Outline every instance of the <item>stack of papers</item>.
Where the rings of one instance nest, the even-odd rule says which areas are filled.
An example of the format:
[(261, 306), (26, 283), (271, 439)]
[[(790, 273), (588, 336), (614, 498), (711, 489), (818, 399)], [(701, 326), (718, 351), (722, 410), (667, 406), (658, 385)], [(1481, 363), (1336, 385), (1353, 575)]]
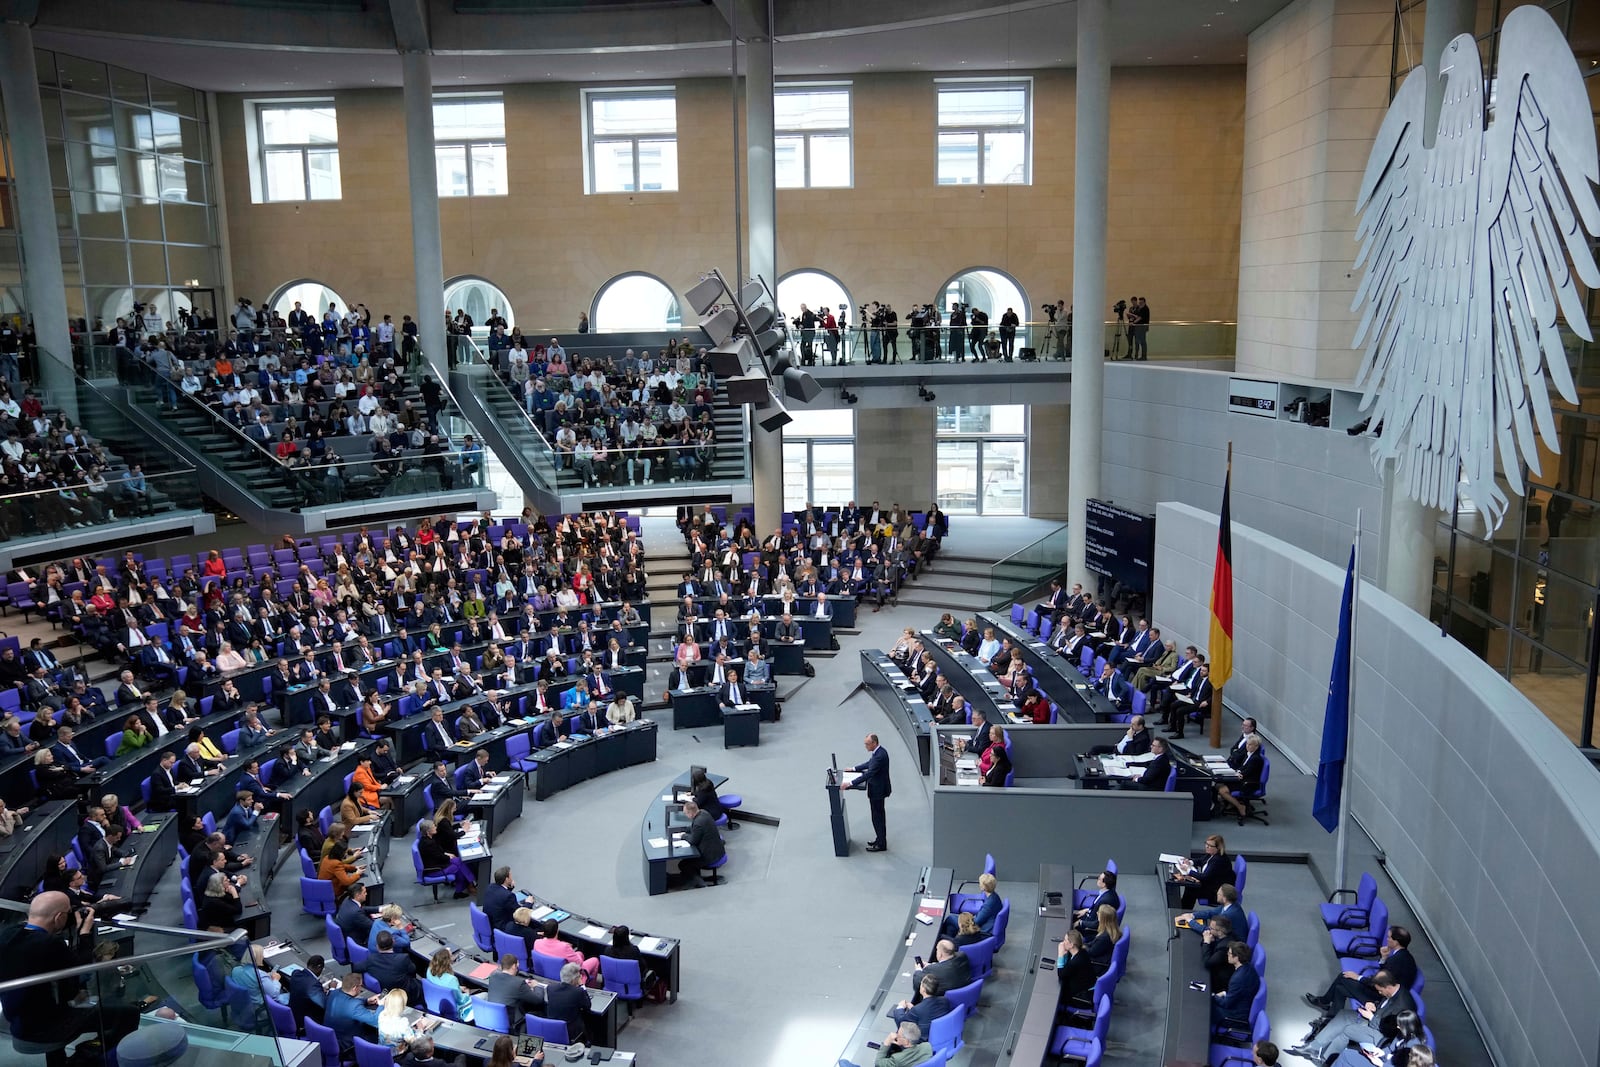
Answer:
[(603, 940), (609, 936), (609, 931), (605, 928), (590, 924), (583, 927), (579, 932), (579, 935), (591, 940)]
[(532, 917), (536, 920), (543, 920), (554, 913), (555, 909), (548, 905), (540, 905), (532, 910)]
[(943, 916), (946, 903), (943, 898), (925, 897), (920, 900), (917, 913), (937, 919)]
[(1101, 758), (1101, 764), (1104, 774), (1109, 777), (1115, 777), (1132, 778), (1138, 776), (1139, 772), (1129, 765), (1127, 758), (1118, 756), (1107, 756)]
[(653, 848), (666, 848), (668, 844), (667, 838), (650, 838), (647, 843)]
[(640, 951), (654, 953), (664, 951), (668, 943), (663, 939), (655, 937), (645, 937), (640, 940), (639, 945)]
[(339, 751), (351, 751), (356, 747), (356, 743), (352, 741), (347, 741), (340, 745)]
[(416, 776), (412, 775), (402, 775), (396, 779), (394, 785), (397, 786), (405, 786), (410, 784), (416, 780)]

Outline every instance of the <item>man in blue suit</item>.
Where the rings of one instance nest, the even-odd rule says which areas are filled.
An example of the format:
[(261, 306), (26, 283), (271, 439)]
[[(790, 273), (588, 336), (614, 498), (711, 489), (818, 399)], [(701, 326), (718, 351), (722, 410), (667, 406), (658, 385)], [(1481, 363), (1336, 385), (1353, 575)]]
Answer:
[(349, 893), (339, 907), (335, 917), (336, 924), (348, 940), (364, 946), (368, 944), (374, 920), (372, 914), (364, 907), (368, 889), (364, 883), (358, 882), (351, 889)]
[(220, 829), (230, 845), (235, 843), (241, 835), (248, 835), (256, 826), (263, 807), (261, 803), (254, 803), (252, 791), (242, 790), (236, 794), (236, 804), (228, 813)]
[(904, 999), (886, 1014), (897, 1024), (909, 1021), (916, 1023), (924, 1034), (930, 1033), (933, 1021), (953, 1010), (954, 1006), (942, 992), (939, 981), (934, 975), (924, 975), (918, 987), (922, 997), (915, 1005)]
[(1098, 892), (1084, 900), (1084, 906), (1075, 910), (1074, 915), (1079, 929), (1090, 937), (1098, 927), (1097, 912), (1100, 905), (1108, 905), (1115, 909), (1120, 906), (1120, 897), (1116, 890), (1117, 874), (1109, 870), (1103, 870), (1097, 877)]
[(321, 977), (325, 967), (325, 959), (320, 955), (313, 955), (307, 962), (307, 966), (298, 969), (288, 976), (286, 983), (291, 1011), (299, 1018), (310, 1018), (320, 1023), (324, 1021), (328, 993), (323, 987)]
[(864, 746), (869, 754), (868, 760), (852, 768), (860, 776), (844, 787), (848, 789), (866, 789), (874, 834), (874, 839), (866, 845), (867, 851), (876, 852), (887, 851), (885, 801), (892, 793), (888, 754), (882, 747), (876, 734), (867, 734), (864, 740)]
[(519, 905), (515, 890), (515, 885), (509, 865), (494, 870), (492, 884), (484, 890), (480, 906), (494, 929), (514, 933), (512, 916)]
[(1217, 906), (1200, 909), (1177, 918), (1181, 920), (1187, 920), (1191, 929), (1201, 933), (1210, 919), (1218, 916), (1228, 919), (1232, 931), (1243, 931), (1248, 929), (1248, 920), (1245, 912), (1238, 902), (1238, 892), (1231, 883), (1225, 883), (1217, 889)]
[(103, 755), (95, 758), (86, 758), (73, 742), (74, 732), (71, 726), (62, 725), (58, 730), (56, 743), (50, 749), (56, 762), (76, 774), (90, 774), (109, 763), (109, 758)]
[(361, 975), (353, 971), (342, 977), (340, 990), (329, 993), (324, 1013), (326, 1025), (333, 1030), (342, 1049), (352, 1049), (355, 1036), (371, 1038), (376, 1032), (379, 1014), (376, 1007), (379, 997), (375, 994), (367, 994), (363, 989)]
[(493, 776), (493, 772), (488, 768), (490, 754), (487, 749), (479, 749), (475, 756), (474, 761), (468, 764), (459, 772), (461, 785), (464, 792), (471, 793), (478, 791)]
[(1228, 958), (1235, 968), (1226, 989), (1213, 992), (1212, 1013), (1213, 1025), (1233, 1024), (1248, 1028), (1251, 1004), (1260, 986), (1260, 978), (1251, 962), (1251, 950), (1247, 943), (1235, 940), (1228, 945)]

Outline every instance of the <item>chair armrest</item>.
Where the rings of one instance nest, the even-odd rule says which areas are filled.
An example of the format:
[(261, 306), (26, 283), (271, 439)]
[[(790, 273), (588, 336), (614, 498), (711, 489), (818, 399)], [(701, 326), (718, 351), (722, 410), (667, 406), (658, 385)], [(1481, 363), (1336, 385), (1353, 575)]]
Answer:
[(1346, 895), (1357, 896), (1357, 891), (1352, 889), (1335, 889), (1327, 895), (1327, 903), (1332, 903), (1335, 898)]

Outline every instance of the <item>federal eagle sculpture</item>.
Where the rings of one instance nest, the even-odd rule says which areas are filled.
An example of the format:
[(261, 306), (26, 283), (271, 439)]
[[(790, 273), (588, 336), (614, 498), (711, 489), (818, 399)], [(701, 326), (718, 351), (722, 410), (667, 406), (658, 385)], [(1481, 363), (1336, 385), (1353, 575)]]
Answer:
[(1439, 60), (1444, 96), (1433, 147), (1424, 147), (1426, 70), (1417, 68), (1404, 80), (1380, 128), (1358, 193), (1357, 268), (1366, 267), (1351, 310), (1366, 306), (1352, 345), (1366, 350), (1356, 381), (1374, 433), (1372, 453), (1375, 466), (1392, 459), (1401, 491), (1431, 508), (1454, 509), (1458, 490), (1478, 509), (1490, 534), (1502, 523), (1510, 501), (1496, 482), (1496, 460), (1511, 492), (1524, 494), (1521, 464), (1540, 474), (1539, 444), (1560, 452), (1549, 389), (1574, 405), (1578, 400), (1557, 325), (1558, 314), (1584, 340), (1593, 340), (1575, 279), (1592, 288), (1600, 283), (1589, 235), (1600, 234), (1595, 126), (1582, 75), (1557, 25), (1540, 7), (1519, 7), (1506, 17), (1501, 31), (1498, 76), (1487, 110), (1478, 47), (1472, 35), (1457, 36)]

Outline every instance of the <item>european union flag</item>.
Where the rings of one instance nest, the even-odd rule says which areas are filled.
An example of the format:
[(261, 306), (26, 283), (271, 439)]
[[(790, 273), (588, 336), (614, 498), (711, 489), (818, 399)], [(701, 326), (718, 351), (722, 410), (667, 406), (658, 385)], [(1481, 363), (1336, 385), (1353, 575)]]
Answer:
[(1314, 818), (1331, 834), (1338, 828), (1349, 734), (1352, 621), (1356, 587), (1355, 550), (1352, 546), (1341, 603), (1338, 637), (1331, 671), (1313, 809)]

